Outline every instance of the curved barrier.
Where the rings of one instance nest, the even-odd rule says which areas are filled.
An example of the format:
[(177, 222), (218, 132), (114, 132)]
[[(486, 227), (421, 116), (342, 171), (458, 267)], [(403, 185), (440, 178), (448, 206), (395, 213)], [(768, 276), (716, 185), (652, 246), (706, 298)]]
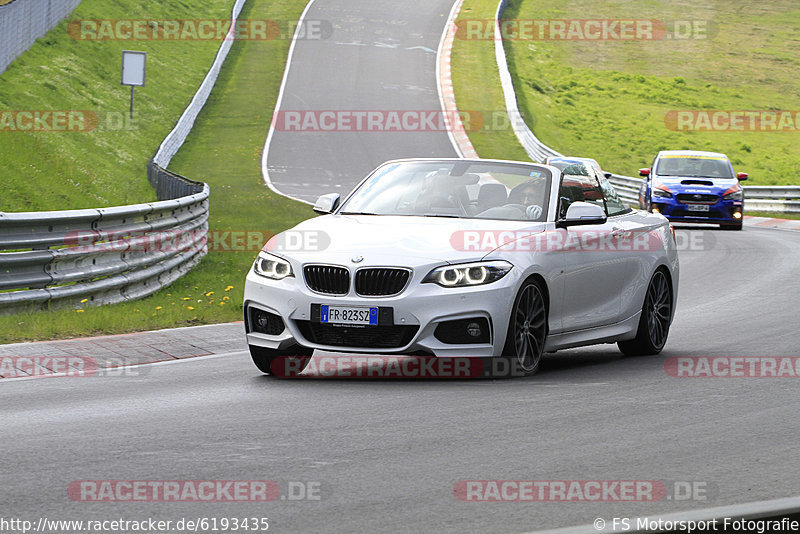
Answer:
[[(506, 110), (516, 136), (532, 161), (540, 162), (549, 156), (562, 156), (559, 152), (541, 142), (525, 122), (518, 108), (518, 104), (512, 78), (508, 67), (504, 45), (500, 29), (501, 17), (508, 4), (508, 0), (500, 0), (495, 15), (494, 27), (495, 54), (505, 101)], [(746, 200), (746, 207), (752, 210), (800, 214), (800, 186), (743, 186)], [(609, 181), (613, 184), (621, 199), (633, 205), (638, 205), (638, 193), (642, 182), (641, 178), (613, 174)]]
[(209, 186), (173, 175), (167, 179), (182, 183), (173, 187), (191, 187), (199, 192), (178, 198), (151, 203), (105, 208), (62, 211), (0, 214), (0, 292), (0, 313), (10, 313), (35, 308), (108, 304), (144, 297), (171, 283), (194, 266), (206, 252)]
[(184, 142), (209, 96), (234, 40), (235, 24), (246, 0), (237, 0), (232, 8), (230, 29), (211, 67), (189, 105), (147, 166), (148, 181), (157, 193), (158, 202), (103, 208), (44, 212), (0, 213), (0, 314), (16, 313), (22, 310), (107, 304), (142, 298), (171, 283), (194, 267), (207, 252), (209, 185), (183, 177), (166, 169), (172, 158)]

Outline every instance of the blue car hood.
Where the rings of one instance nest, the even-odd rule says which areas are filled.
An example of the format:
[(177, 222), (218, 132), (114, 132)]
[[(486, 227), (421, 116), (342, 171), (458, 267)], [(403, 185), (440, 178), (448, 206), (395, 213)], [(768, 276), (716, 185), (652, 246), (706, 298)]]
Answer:
[[(653, 183), (655, 187), (660, 183), (674, 193), (686, 193), (721, 194), (738, 184), (737, 178), (717, 178), (695, 177), (663, 176), (655, 176)], [(684, 181), (696, 182), (684, 184)], [(700, 182), (706, 182), (701, 184)]]

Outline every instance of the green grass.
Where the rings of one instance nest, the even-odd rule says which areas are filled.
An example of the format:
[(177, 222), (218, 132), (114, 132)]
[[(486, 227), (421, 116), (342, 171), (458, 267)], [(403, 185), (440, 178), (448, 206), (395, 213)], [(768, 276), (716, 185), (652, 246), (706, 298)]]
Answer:
[[(563, 0), (514, 0), (503, 18), (522, 19), (653, 19), (665, 21), (688, 20), (709, 21), (707, 39), (630, 41), (506, 41), (510, 69), (514, 78), (521, 111), (535, 125), (534, 132), (545, 143), (566, 154), (595, 157), (606, 170), (634, 176), (637, 168), (649, 166), (656, 152), (663, 149), (700, 149), (728, 153), (737, 171), (749, 172), (751, 185), (800, 184), (800, 159), (797, 155), (797, 132), (677, 132), (666, 128), (664, 119), (669, 110), (797, 110), (800, 81), (796, 75), (800, 62), (800, 43), (795, 32), (800, 23), (800, 11), (793, 0), (743, 4), (716, 0), (708, 3), (622, 0), (610, 3)], [(465, 6), (483, 6), (483, 0), (466, 1)], [(481, 41), (487, 50), (493, 42)]]
[(783, 219), (800, 220), (800, 214), (794, 214), (775, 212), (767, 212), (753, 211), (747, 210), (746, 215), (750, 216)]
[[(77, 19), (156, 19), (227, 18), (234, 0), (184, 0), (180, 2), (123, 0), (83, 0), (75, 12), (13, 62), (0, 77), (0, 110), (87, 110), (97, 115), (100, 121), (94, 130), (85, 132), (36, 132), (0, 131), (0, 189), (0, 211), (35, 211), (99, 207), (153, 201), (156, 195), (146, 181), (146, 164), (188, 103), (212, 62), (220, 41), (108, 40), (102, 41), (76, 40), (67, 33), (68, 22)], [(148, 52), (146, 86), (136, 89), (135, 120), (126, 122), (130, 98), (130, 88), (120, 85), (121, 51), (127, 49)]]
[[(276, 233), (314, 214), (307, 205), (291, 201), (271, 193), (263, 183), (260, 170), (260, 156), (282, 76), (290, 42), (286, 40), (267, 41), (238, 41), (234, 46), (221, 72), (217, 85), (186, 143), (169, 166), (172, 171), (209, 183), (211, 187), (211, 210), (209, 226), (212, 230), (257, 231)], [(255, 251), (223, 252), (211, 252), (192, 272), (147, 299), (110, 306), (88, 307), (81, 311), (69, 310), (29, 313), (0, 317), (0, 342), (64, 338), (240, 320), (242, 313), (242, 294), (245, 275), (255, 256)], [(278, 4), (265, 0), (249, 0), (241, 17), (254, 19), (297, 20), (305, 5), (305, 0), (295, 0)]]
[[(451, 63), (452, 77), (457, 104), (460, 110), (477, 111), (486, 117), (483, 128), (468, 132), (470, 140), (480, 157), (528, 161), (529, 159), (510, 127), (493, 127), (493, 122), (490, 117), (507, 116), (494, 53), (494, 45), (492, 40), (478, 40), (464, 39), (457, 35), (454, 41)], [(497, 0), (466, 0), (457, 20), (491, 19), (496, 9)]]

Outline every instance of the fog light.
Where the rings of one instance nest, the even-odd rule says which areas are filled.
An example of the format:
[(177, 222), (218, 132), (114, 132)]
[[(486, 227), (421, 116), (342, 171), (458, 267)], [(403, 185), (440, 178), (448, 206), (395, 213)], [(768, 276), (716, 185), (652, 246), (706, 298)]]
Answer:
[(491, 342), (491, 327), (488, 319), (481, 317), (473, 317), (471, 318), (461, 319), (446, 321), (438, 324), (434, 332), (435, 338), (443, 343), (450, 344), (478, 344)]
[(737, 219), (741, 219), (742, 217), (742, 213), (737, 211), (733, 213), (733, 218)]
[(652, 212), (655, 213), (660, 213), (660, 210), (657, 208), (652, 208)]
[(269, 335), (278, 335), (282, 333), (285, 328), (283, 321), (278, 315), (255, 308), (249, 308), (250, 318), (252, 327), (252, 331)]
[(478, 337), (482, 334), (480, 325), (476, 322), (470, 322), (466, 328), (468, 335), (472, 337)]

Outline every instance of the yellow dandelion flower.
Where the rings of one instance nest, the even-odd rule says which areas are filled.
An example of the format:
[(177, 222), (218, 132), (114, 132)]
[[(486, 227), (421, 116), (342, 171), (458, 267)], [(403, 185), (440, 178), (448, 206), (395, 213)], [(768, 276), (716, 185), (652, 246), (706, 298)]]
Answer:
[(190, 306), (187, 306), (187, 309), (190, 310), (194, 310), (194, 307)]
[(207, 297), (209, 297), (214, 294), (214, 291), (211, 291), (207, 293), (204, 295)]
[(82, 309), (78, 309), (74, 311), (77, 313), (82, 313), (85, 311)]
[(186, 301), (187, 301), (191, 299), (190, 297), (185, 297), (181, 300)]
[(222, 306), (226, 303), (223, 301), (224, 302), (220, 302), (219, 305)]
[(230, 297), (226, 296), (224, 296), (222, 300), (225, 301), (230, 300)]
[(163, 308), (162, 306), (158, 306), (155, 308), (157, 311), (162, 309)]
[(81, 300), (80, 303), (86, 303), (88, 300), (88, 298), (85, 298)]
[(226, 287), (224, 291), (228, 292), (229, 291), (235, 287), (230, 285)]

